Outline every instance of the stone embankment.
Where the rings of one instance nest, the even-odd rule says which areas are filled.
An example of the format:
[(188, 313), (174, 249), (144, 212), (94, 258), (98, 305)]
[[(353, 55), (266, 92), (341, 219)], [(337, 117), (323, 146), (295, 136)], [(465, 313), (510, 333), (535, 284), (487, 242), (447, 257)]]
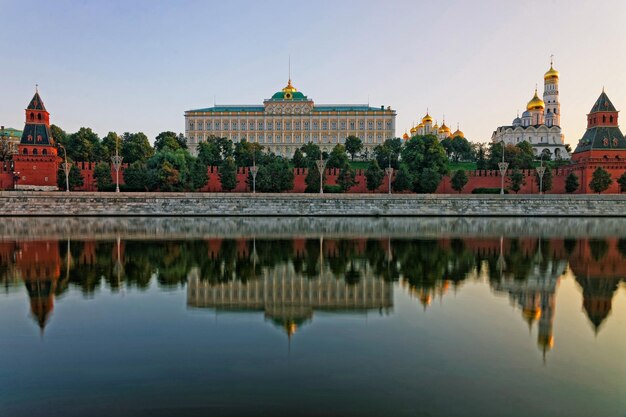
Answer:
[(106, 216), (217, 216), (221, 217), (242, 216), (275, 217), (343, 217), (391, 217), (414, 216), (439, 217), (537, 217), (541, 218), (582, 217), (626, 217), (626, 195), (419, 195), (351, 194), (331, 195), (308, 194), (162, 193), (27, 192), (0, 192), (0, 216)]

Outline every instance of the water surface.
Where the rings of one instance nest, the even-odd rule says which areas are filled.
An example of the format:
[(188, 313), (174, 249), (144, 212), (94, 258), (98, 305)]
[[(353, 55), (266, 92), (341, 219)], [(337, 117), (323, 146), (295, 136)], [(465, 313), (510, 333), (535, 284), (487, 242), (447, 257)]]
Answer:
[(621, 221), (590, 219), (582, 221), (482, 219), (312, 220), (128, 219), (4, 219), (0, 231), (0, 416), (322, 415), (335, 416), (443, 415), (448, 416), (626, 416), (626, 227)]

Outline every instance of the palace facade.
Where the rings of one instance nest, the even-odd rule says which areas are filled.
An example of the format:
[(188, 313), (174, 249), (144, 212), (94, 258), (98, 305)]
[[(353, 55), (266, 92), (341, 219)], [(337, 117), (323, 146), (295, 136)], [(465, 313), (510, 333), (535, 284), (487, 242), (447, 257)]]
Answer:
[(319, 145), (322, 150), (328, 152), (337, 144), (345, 142), (345, 138), (352, 135), (362, 139), (364, 152), (371, 153), (374, 147), (387, 139), (395, 137), (395, 124), (396, 112), (389, 107), (371, 107), (367, 105), (316, 105), (313, 100), (297, 90), (289, 80), (287, 86), (259, 105), (217, 105), (207, 108), (185, 111), (185, 133), (191, 153), (197, 154), (198, 144), (212, 137), (225, 137), (235, 142), (245, 139), (249, 142), (259, 144), (276, 154), (289, 157), (304, 144), (311, 142)]
[(536, 88), (534, 95), (527, 105), (521, 117), (517, 116), (510, 125), (498, 127), (492, 134), (492, 142), (503, 142), (508, 145), (515, 145), (525, 141), (532, 145), (535, 155), (549, 155), (551, 159), (569, 159), (570, 157), (565, 145), (560, 123), (560, 108), (558, 84), (559, 80), (559, 72), (553, 68), (552, 62), (550, 68), (544, 75), (544, 86), (543, 101), (539, 96)]

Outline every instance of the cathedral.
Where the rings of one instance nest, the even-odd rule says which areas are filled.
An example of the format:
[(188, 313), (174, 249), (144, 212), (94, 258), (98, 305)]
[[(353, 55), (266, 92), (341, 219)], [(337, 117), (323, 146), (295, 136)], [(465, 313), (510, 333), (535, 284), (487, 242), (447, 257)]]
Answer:
[(544, 75), (544, 85), (543, 100), (539, 96), (536, 88), (534, 95), (528, 103), (522, 117), (516, 116), (511, 125), (498, 127), (492, 134), (492, 143), (503, 142), (508, 145), (515, 145), (525, 141), (532, 145), (535, 155), (539, 156), (543, 154), (551, 159), (570, 159), (569, 154), (564, 143), (564, 136), (561, 129), (560, 122), (561, 115), (558, 89), (559, 73), (553, 66), (552, 61), (550, 68)]
[(448, 138), (465, 137), (463, 132), (457, 126), (457, 130), (453, 132), (451, 130), (446, 124), (444, 119), (443, 123), (440, 127), (437, 122), (433, 123), (433, 119), (427, 111), (426, 115), (422, 118), (421, 122), (417, 126), (413, 126), (410, 130), (410, 137), (406, 132), (403, 136), (403, 139), (406, 140), (414, 136), (434, 135), (440, 140)]

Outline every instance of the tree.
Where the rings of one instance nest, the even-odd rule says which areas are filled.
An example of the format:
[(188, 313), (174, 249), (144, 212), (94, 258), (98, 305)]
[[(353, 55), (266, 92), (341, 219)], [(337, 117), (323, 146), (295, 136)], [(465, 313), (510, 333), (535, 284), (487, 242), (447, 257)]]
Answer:
[(401, 192), (412, 189), (413, 185), (413, 178), (406, 164), (402, 163), (400, 166), (392, 183), (392, 187), (393, 191)]
[[(530, 169), (533, 167), (534, 157), (534, 152), (532, 146), (528, 142), (524, 141), (516, 145), (506, 145), (504, 150), (505, 162), (509, 162), (509, 169)], [(487, 162), (487, 169), (498, 170), (498, 163), (502, 161), (503, 142), (498, 142), (489, 144), (489, 158)]]
[(234, 145), (234, 149), (233, 153), (237, 167), (247, 167), (252, 166), (255, 161), (259, 159), (262, 151), (262, 147), (260, 144), (248, 142), (246, 139), (243, 139)]
[(138, 161), (144, 162), (154, 155), (154, 149), (152, 148), (146, 135), (142, 132), (136, 133), (129, 133), (127, 132), (122, 135), (121, 154), (125, 163), (131, 164)]
[(599, 194), (607, 190), (613, 181), (608, 171), (599, 166), (593, 173), (591, 182), (589, 184), (590, 188), (595, 192)]
[(121, 138), (114, 132), (109, 132), (102, 140), (100, 144), (100, 160), (109, 162), (116, 152), (116, 148), (119, 147), (118, 151), (121, 156)]
[(154, 147), (156, 151), (160, 151), (166, 148), (174, 151), (180, 149), (187, 149), (187, 142), (185, 137), (181, 134), (177, 135), (177, 134), (171, 131), (166, 131), (158, 134), (156, 138), (155, 137)]
[(233, 156), (233, 142), (225, 138), (219, 138), (211, 135), (205, 142), (201, 142), (198, 146), (198, 158), (201, 159), (204, 164), (208, 166), (217, 166), (221, 165), (222, 161), (231, 156)]
[[(68, 160), (68, 163), (72, 164), (68, 177), (70, 191), (72, 191), (84, 184), (82, 175), (78, 167)], [(65, 191), (66, 189), (66, 181), (65, 172), (60, 165), (57, 174), (57, 185), (59, 189)]]
[(366, 186), (369, 191), (374, 191), (380, 187), (384, 178), (384, 172), (378, 164), (377, 160), (372, 160), (369, 165), (365, 172), (366, 182)]
[(96, 181), (98, 191), (109, 191), (113, 184), (111, 173), (111, 166), (106, 162), (99, 162), (94, 170), (94, 178)]
[(262, 157), (260, 162), (256, 180), (256, 187), (259, 192), (284, 192), (292, 189), (294, 177), (293, 170), (290, 165), (288, 159), (270, 154)]
[(525, 175), (520, 169), (515, 169), (510, 172), (509, 179), (509, 189), (517, 194), (525, 184)]
[(132, 163), (124, 170), (123, 175), (125, 184), (125, 188), (132, 191), (147, 191), (148, 187), (148, 172), (147, 167), (145, 162), (137, 161)]
[(477, 170), (483, 170), (487, 169), (486, 149), (486, 145), (484, 143), (481, 143), (473, 145), (473, 152), (474, 158), (476, 162), (476, 166)]
[(191, 184), (193, 190), (199, 190), (207, 184), (208, 180), (208, 171), (207, 167), (199, 158), (195, 158), (195, 160), (191, 168)]
[(162, 151), (158, 152), (147, 161), (148, 172), (146, 185), (149, 190), (171, 191), (182, 191), (194, 189), (191, 173), (195, 160), (186, 149), (179, 149), (174, 151), (166, 147)]
[(337, 179), (337, 182), (343, 192), (347, 192), (350, 188), (356, 184), (356, 173), (348, 163), (341, 168), (340, 173)]
[(309, 142), (301, 147), (300, 149), (307, 162), (306, 166), (310, 167), (312, 162), (320, 159), (321, 152), (320, 147), (316, 144)]
[(626, 170), (618, 179), (617, 181), (619, 185), (620, 191), (621, 193), (626, 192)]
[[(320, 173), (315, 163), (312, 163), (308, 169), (307, 176), (305, 177), (305, 181), (306, 187), (305, 192), (310, 193), (314, 193), (319, 192), (320, 188)], [(322, 184), (325, 180), (325, 171), (323, 180), (322, 178)]]
[(219, 175), (222, 188), (225, 191), (231, 191), (235, 188), (237, 184), (237, 180), (236, 176), (237, 172), (237, 167), (235, 161), (233, 157), (228, 157), (221, 165), (219, 169)]
[[(464, 170), (457, 170), (454, 174), (451, 180), (451, 185), (454, 190), (460, 193), (467, 183), (468, 182), (468, 178)], [(436, 186), (435, 189), (436, 191)]]
[(565, 187), (566, 192), (568, 193), (572, 193), (579, 189), (579, 181), (578, 177), (575, 173), (571, 172), (566, 178)]
[(301, 150), (302, 149), (296, 149), (292, 158), (292, 162), (295, 168), (304, 168), (308, 166), (307, 161)]
[(65, 146), (69, 145), (68, 144), (67, 137), (67, 133), (62, 129), (58, 126), (53, 124), (50, 127), (52, 136), (56, 143), (59, 143)]
[(100, 140), (97, 134), (89, 128), (81, 127), (78, 132), (71, 134), (67, 137), (67, 143), (65, 146), (68, 158), (77, 161), (95, 161), (100, 160)]
[(349, 161), (346, 152), (345, 146), (341, 144), (336, 144), (333, 148), (328, 158), (327, 164), (327, 168), (340, 168), (340, 169), (349, 164)]
[(15, 145), (10, 141), (9, 136), (0, 136), (0, 161), (10, 161), (14, 152)]
[(399, 166), (399, 159), (402, 149), (402, 141), (400, 138), (386, 139), (382, 145), (377, 145), (373, 150), (374, 156), (378, 163), (380, 167), (387, 167), (390, 165), (396, 170)]
[(355, 136), (351, 135), (346, 138), (345, 143), (345, 148), (347, 152), (347, 153), (351, 155), (351, 159), (354, 160), (356, 154), (358, 154), (363, 148), (363, 144), (360, 138), (359, 138)]
[(535, 176), (537, 187), (541, 187), (540, 192), (543, 191), (543, 192), (550, 191), (552, 188), (552, 170), (548, 167), (546, 167), (544, 174), (542, 179), (541, 180), (538, 174)]
[(427, 168), (422, 171), (419, 177), (418, 188), (417, 192), (428, 193), (434, 193), (438, 187), (441, 180), (441, 175), (436, 169), (432, 168)]

